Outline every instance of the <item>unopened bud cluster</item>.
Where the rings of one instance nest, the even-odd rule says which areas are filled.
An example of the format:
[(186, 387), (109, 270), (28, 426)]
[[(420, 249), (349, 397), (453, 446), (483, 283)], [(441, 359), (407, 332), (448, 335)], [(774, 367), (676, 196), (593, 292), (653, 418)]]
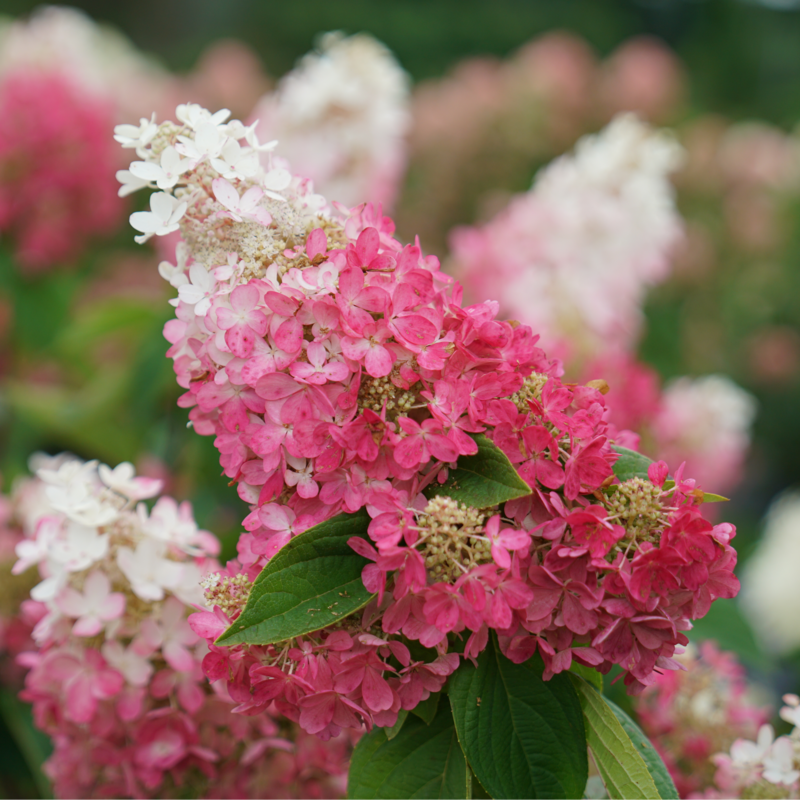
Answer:
[(426, 567), (435, 580), (453, 583), (460, 577), (479, 564), (488, 563), (492, 560), (490, 542), (483, 536), (486, 513), (444, 496), (437, 496), (430, 501), (417, 519), (421, 540), (420, 550), (423, 555)]
[(548, 379), (548, 375), (534, 372), (524, 380), (522, 385), (510, 398), (517, 408), (522, 413), (527, 413), (530, 408), (530, 401), (536, 401), (540, 400), (542, 390)]
[(358, 396), (358, 405), (360, 409), (369, 409), (380, 415), (385, 408), (386, 420), (395, 421), (398, 416), (406, 415), (417, 406), (419, 399), (417, 393), (412, 389), (404, 389), (394, 383), (391, 379), (398, 376), (390, 374), (391, 375), (376, 378), (368, 376), (362, 378)]
[(668, 521), (669, 515), (662, 502), (662, 489), (647, 479), (635, 477), (613, 487), (613, 491), (607, 491), (605, 504), (609, 513), (609, 518), (613, 518), (626, 529), (626, 535), (620, 544), (627, 546), (628, 542), (640, 543), (644, 541), (658, 543), (661, 532)]
[(210, 609), (217, 605), (226, 615), (235, 615), (242, 611), (246, 604), (252, 588), (252, 584), (244, 573), (231, 576), (223, 576), (219, 573), (211, 573), (199, 583), (204, 590), (205, 603)]

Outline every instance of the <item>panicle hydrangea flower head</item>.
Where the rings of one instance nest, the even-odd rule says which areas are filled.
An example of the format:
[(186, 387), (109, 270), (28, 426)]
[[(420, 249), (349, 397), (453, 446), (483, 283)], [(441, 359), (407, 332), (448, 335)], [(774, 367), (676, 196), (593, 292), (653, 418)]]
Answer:
[(260, 119), (262, 133), (281, 140), (283, 156), (289, 159), (296, 174), (312, 179), (319, 190), (331, 200), (352, 206), (365, 200), (391, 207), (399, 190), (406, 163), (406, 137), (410, 124), (409, 78), (386, 47), (365, 33), (347, 37), (339, 33), (328, 33), (321, 38), (318, 51), (307, 54), (294, 70), (285, 76), (275, 91), (264, 96), (253, 112), (253, 120)]
[(341, 795), (348, 741), (330, 747), (307, 742), (308, 736), (288, 722), (264, 715), (258, 718), (231, 717), (232, 700), (205, 680), (201, 663), (208, 649), (186, 620), (192, 604), (202, 599), (201, 577), (215, 567), (219, 544), (212, 535), (197, 528), (190, 506), (161, 496), (150, 509), (141, 501), (160, 492), (160, 481), (135, 476), (130, 463), (111, 468), (68, 457), (38, 458), (37, 477), (20, 485), (11, 501), (25, 534), (17, 546), (16, 573), (37, 564), (42, 581), (33, 589), (28, 611), (36, 620), (33, 648), (18, 657), (28, 671), (21, 697), (32, 704), (36, 725), (52, 737), (55, 751), (44, 767), (59, 797), (161, 797), (180, 796), (249, 797)]
[(572, 155), (562, 156), (538, 174), (531, 191), (514, 198), (505, 210), (483, 227), (455, 229), (451, 243), (455, 265), (469, 297), (496, 297), (503, 311), (539, 331), (547, 348), (555, 348), (574, 361), (617, 350), (628, 351), (639, 332), (644, 289), (664, 279), (669, 271), (669, 253), (682, 230), (668, 177), (680, 163), (681, 149), (666, 133), (654, 131), (632, 115), (620, 115), (599, 133), (580, 139)]
[(116, 227), (122, 216), (123, 206), (109, 177), (118, 164), (119, 158), (108, 136), (114, 121), (113, 105), (88, 93), (69, 79), (57, 73), (35, 73), (20, 70), (0, 75), (0, 231), (14, 239), (18, 262), (28, 271), (40, 271), (78, 257), (90, 239)]
[(744, 669), (732, 653), (719, 650), (713, 642), (705, 641), (697, 649), (693, 644), (677, 659), (685, 669), (678, 671), (666, 671), (657, 675), (655, 682), (644, 691), (635, 702), (635, 709), (644, 730), (664, 759), (681, 797), (712, 787), (716, 768), (710, 759), (715, 753), (729, 749), (736, 739), (753, 738), (771, 715), (771, 709), (756, 704), (754, 688), (747, 682)]
[[(612, 471), (617, 457), (605, 418), (606, 400), (597, 385), (564, 384), (559, 363), (546, 358), (529, 326), (497, 320), (498, 303), (463, 306), (461, 288), (440, 271), (438, 260), (393, 237), (393, 223), (372, 205), (332, 209), (273, 152), (265, 165), (230, 171), (260, 148), (254, 129), (197, 107), (181, 106), (177, 123), (166, 122), (129, 140), (141, 160), (130, 167), (158, 189), (163, 155), (171, 147), (181, 160), (152, 210), (131, 217), (145, 237), (179, 228), (182, 238), (175, 264), (162, 263), (161, 272), (177, 290), (176, 317), (164, 328), (179, 383), (187, 390), (180, 400), (199, 434), (214, 435), (224, 471), (250, 507), (238, 545), (239, 562), (205, 583), (209, 611), (191, 617), (194, 628), (210, 644), (204, 667), (208, 676), (227, 679), (229, 693), (246, 715), (275, 707), (311, 733), (330, 738), (344, 728), (394, 724), (401, 708), (410, 709), (440, 687), (459, 663), (458, 640), (467, 658), (479, 655), (493, 630), (505, 655), (518, 662), (540, 652), (548, 679), (577, 661), (607, 672), (614, 663), (623, 666), (630, 692), (653, 682), (655, 667), (673, 669), (691, 619), (704, 616), (714, 598), (735, 595), (733, 526), (708, 524), (699, 513), (703, 492), (678, 469), (672, 480), (663, 461), (623, 482)], [(361, 577), (375, 598), (361, 613), (323, 630), (277, 644), (223, 647), (214, 642), (243, 609), (250, 585), (270, 558), (294, 536), (334, 516), (364, 508), (371, 518), (368, 541), (354, 536), (350, 545), (369, 562)], [(477, 451), (481, 435), (504, 454), (530, 489), (529, 495), (494, 506), (474, 507), (442, 495), (449, 471)]]

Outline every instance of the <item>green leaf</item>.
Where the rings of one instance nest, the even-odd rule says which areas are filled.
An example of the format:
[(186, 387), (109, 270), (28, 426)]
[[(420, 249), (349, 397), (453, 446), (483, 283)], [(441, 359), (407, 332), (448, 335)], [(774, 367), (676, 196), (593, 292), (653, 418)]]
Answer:
[(642, 454), (624, 447), (614, 445), (612, 449), (620, 455), (615, 463), (613, 469), (614, 473), (621, 483), (636, 477), (644, 479), (648, 479), (648, 467), (654, 462)]
[(661, 757), (648, 738), (637, 724), (618, 706), (608, 699), (604, 698), (642, 757), (653, 779), (660, 796), (666, 800), (676, 800), (679, 796), (673, 781)]
[(400, 709), (396, 723), (391, 727), (382, 729), (385, 731), (388, 740), (392, 740), (401, 730), (410, 712), (405, 709)]
[(3, 688), (0, 692), (0, 715), (11, 733), (35, 782), (40, 798), (52, 797), (52, 788), (48, 779), (42, 769), (43, 764), (52, 752), (52, 743), (49, 737), (34, 726), (31, 707), (19, 700), (13, 692)]
[(409, 716), (398, 734), (389, 741), (384, 729), (375, 729), (361, 738), (353, 753), (348, 780), (348, 798), (466, 798), (467, 764), (458, 742), (449, 705), (443, 702), (430, 726), (417, 717)]
[(427, 487), (425, 494), (429, 497), (444, 495), (476, 508), (486, 508), (531, 494), (531, 488), (519, 475), (505, 454), (483, 434), (472, 435), (478, 446), (478, 453), (471, 456), (460, 456), (455, 469), (451, 469), (444, 484), (433, 484)]
[(699, 503), (706, 503), (729, 502), (729, 498), (723, 496), (698, 489), (694, 491)]
[(467, 759), (483, 787), (495, 798), (574, 798), (582, 796), (588, 773), (587, 749), (579, 700), (567, 675), (556, 675), (547, 683), (541, 679), (539, 658), (518, 666), (502, 655), (492, 636), (486, 649), (479, 657), (477, 667), (465, 661), (449, 679), (449, 695), (458, 736)]
[(584, 680), (572, 674), (570, 678), (577, 692), (583, 712), (586, 732), (586, 740), (610, 798), (626, 799), (658, 800), (661, 796), (642, 757), (606, 700)]
[(256, 579), (244, 610), (240, 616), (217, 640), (218, 644), (232, 645), (242, 643), (262, 645), (283, 641), (329, 626), (365, 606), (373, 596), (364, 586), (361, 577), (362, 568), (370, 562), (355, 552), (347, 543), (354, 536), (366, 538), (370, 518), (363, 508), (356, 514), (341, 514), (316, 526), (293, 538), (270, 560)]
[(603, 683), (603, 676), (595, 669), (591, 667), (585, 666), (573, 660), (569, 671), (580, 676), (602, 694), (604, 686)]
[(419, 703), (411, 712), (423, 720), (427, 724), (431, 724), (436, 715), (442, 692), (431, 693), (428, 699)]

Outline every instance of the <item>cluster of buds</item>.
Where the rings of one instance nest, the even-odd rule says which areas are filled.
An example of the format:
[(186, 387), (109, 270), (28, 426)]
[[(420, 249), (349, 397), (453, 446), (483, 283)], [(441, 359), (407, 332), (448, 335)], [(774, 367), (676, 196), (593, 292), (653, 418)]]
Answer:
[(218, 540), (196, 526), (190, 506), (161, 496), (152, 508), (140, 501), (158, 494), (161, 482), (135, 476), (130, 463), (113, 468), (68, 457), (40, 458), (36, 478), (19, 485), (11, 502), (26, 534), (17, 545), (17, 573), (37, 564), (43, 580), (34, 587), (26, 611), (38, 620), (32, 634), (36, 648), (18, 657), (28, 671), (21, 697), (33, 705), (35, 724), (53, 738), (54, 753), (44, 766), (58, 797), (202, 797), (338, 796), (342, 793), (349, 742), (329, 746), (270, 716), (231, 718), (232, 703), (222, 688), (208, 685), (200, 666), (208, 648), (187, 623), (192, 604), (202, 601), (201, 577), (217, 565)]
[(729, 749), (736, 739), (754, 739), (759, 729), (771, 715), (770, 709), (755, 704), (753, 687), (748, 684), (744, 670), (732, 653), (720, 651), (712, 641), (705, 641), (696, 649), (693, 644), (678, 659), (686, 671), (667, 671), (658, 675), (655, 682), (642, 693), (634, 705), (643, 728), (665, 761), (681, 797), (686, 797), (713, 786), (715, 767), (711, 760), (712, 755)]
[[(212, 610), (193, 617), (193, 626), (211, 645), (203, 667), (212, 679), (227, 678), (230, 694), (246, 714), (275, 707), (309, 731), (328, 737), (362, 722), (391, 726), (399, 714), (439, 689), (460, 658), (478, 656), (494, 629), (504, 653), (517, 662), (541, 653), (548, 677), (569, 668), (573, 659), (606, 672), (619, 663), (632, 693), (654, 680), (654, 668), (678, 668), (671, 656), (687, 641), (681, 631), (707, 612), (712, 600), (737, 593), (732, 525), (710, 525), (699, 514), (702, 492), (678, 470), (672, 480), (664, 463), (652, 464), (647, 476), (621, 482), (612, 471), (618, 456), (608, 435), (602, 387), (563, 384), (560, 363), (546, 358), (529, 326), (497, 320), (496, 302), (463, 307), (461, 288), (440, 270), (438, 260), (394, 239), (392, 222), (371, 205), (334, 210), (274, 155), (262, 166), (255, 129), (194, 106), (180, 106), (178, 121), (119, 129), (118, 138), (140, 155), (123, 179), (162, 189), (130, 222), (147, 236), (181, 230), (177, 265), (162, 263), (161, 272), (177, 289), (176, 318), (164, 329), (191, 421), (198, 432), (214, 436), (224, 470), (250, 508), (238, 546), (240, 562), (207, 586)], [(332, 628), (275, 645), (222, 647), (213, 643), (240, 610), (247, 585), (282, 546), (314, 524), (367, 507), (370, 541), (355, 538), (351, 546), (369, 561), (362, 579), (375, 598), (358, 618), (348, 617)], [(531, 491), (522, 498), (488, 507), (472, 507), (431, 497), (460, 459), (478, 454), (481, 435), (506, 456)]]

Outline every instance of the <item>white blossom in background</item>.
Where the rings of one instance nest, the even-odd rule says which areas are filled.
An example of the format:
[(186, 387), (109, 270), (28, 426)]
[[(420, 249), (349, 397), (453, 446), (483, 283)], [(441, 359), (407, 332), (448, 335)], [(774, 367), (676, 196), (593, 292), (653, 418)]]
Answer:
[(563, 346), (567, 357), (587, 358), (614, 350), (629, 350), (637, 338), (641, 323), (641, 309), (646, 289), (667, 277), (670, 267), (669, 256), (682, 230), (669, 177), (682, 162), (682, 149), (667, 132), (654, 130), (631, 114), (617, 116), (602, 132), (580, 139), (573, 154), (560, 157), (538, 174), (530, 191), (514, 198), (506, 209), (482, 227), (456, 229), (451, 240), (454, 266), (472, 299), (490, 297), (499, 301), (504, 313), (528, 324), (541, 335), (544, 347)]
[(766, 516), (763, 533), (757, 547), (742, 571), (742, 588), (740, 599), (744, 612), (750, 620), (754, 631), (766, 647), (777, 653), (789, 653), (800, 647), (800, 626), (797, 611), (800, 606), (800, 582), (797, 578), (797, 570), (800, 563), (800, 493), (786, 492), (773, 502)]
[[(109, 587), (85, 583), (98, 567), (107, 575), (116, 576), (122, 573), (130, 584), (129, 591), (147, 601), (162, 600), (166, 589), (187, 603), (202, 601), (199, 585), (201, 571), (190, 557), (217, 553), (219, 545), (214, 537), (198, 528), (187, 503), (179, 506), (169, 498), (161, 498), (150, 512), (140, 501), (157, 495), (161, 488), (161, 481), (136, 477), (132, 465), (124, 462), (113, 469), (96, 461), (84, 462), (69, 456), (50, 458), (39, 455), (32, 461), (37, 465), (35, 487), (16, 493), (21, 498), (20, 517), (31, 515), (35, 521), (25, 526), (25, 538), (15, 547), (19, 559), (12, 572), (18, 574), (37, 564), (44, 579), (32, 591), (32, 598), (47, 605), (48, 613), (40, 625), (40, 630), (47, 630), (71, 610), (89, 608), (77, 615), (83, 620), (79, 630), (95, 629), (106, 613), (97, 605), (109, 592)], [(88, 592), (82, 600), (75, 593)], [(90, 610), (90, 598), (97, 603)]]
[(757, 413), (757, 403), (754, 397), (722, 374), (696, 377), (682, 377), (670, 383), (663, 393), (661, 407), (653, 423), (656, 445), (655, 451), (669, 463), (687, 462), (687, 468), (696, 478), (701, 485), (717, 492), (726, 492), (739, 481), (751, 439), (751, 429)]
[(282, 154), (289, 160), (295, 173), (312, 179), (317, 190), (331, 200), (350, 207), (365, 201), (383, 204), (386, 211), (393, 205), (406, 164), (406, 136), (410, 126), (409, 79), (387, 48), (370, 36), (363, 34), (346, 37), (339, 33), (329, 33), (322, 37), (318, 51), (307, 54), (292, 72), (284, 77), (275, 91), (263, 96), (252, 116), (261, 120), (261, 133), (280, 140)]

